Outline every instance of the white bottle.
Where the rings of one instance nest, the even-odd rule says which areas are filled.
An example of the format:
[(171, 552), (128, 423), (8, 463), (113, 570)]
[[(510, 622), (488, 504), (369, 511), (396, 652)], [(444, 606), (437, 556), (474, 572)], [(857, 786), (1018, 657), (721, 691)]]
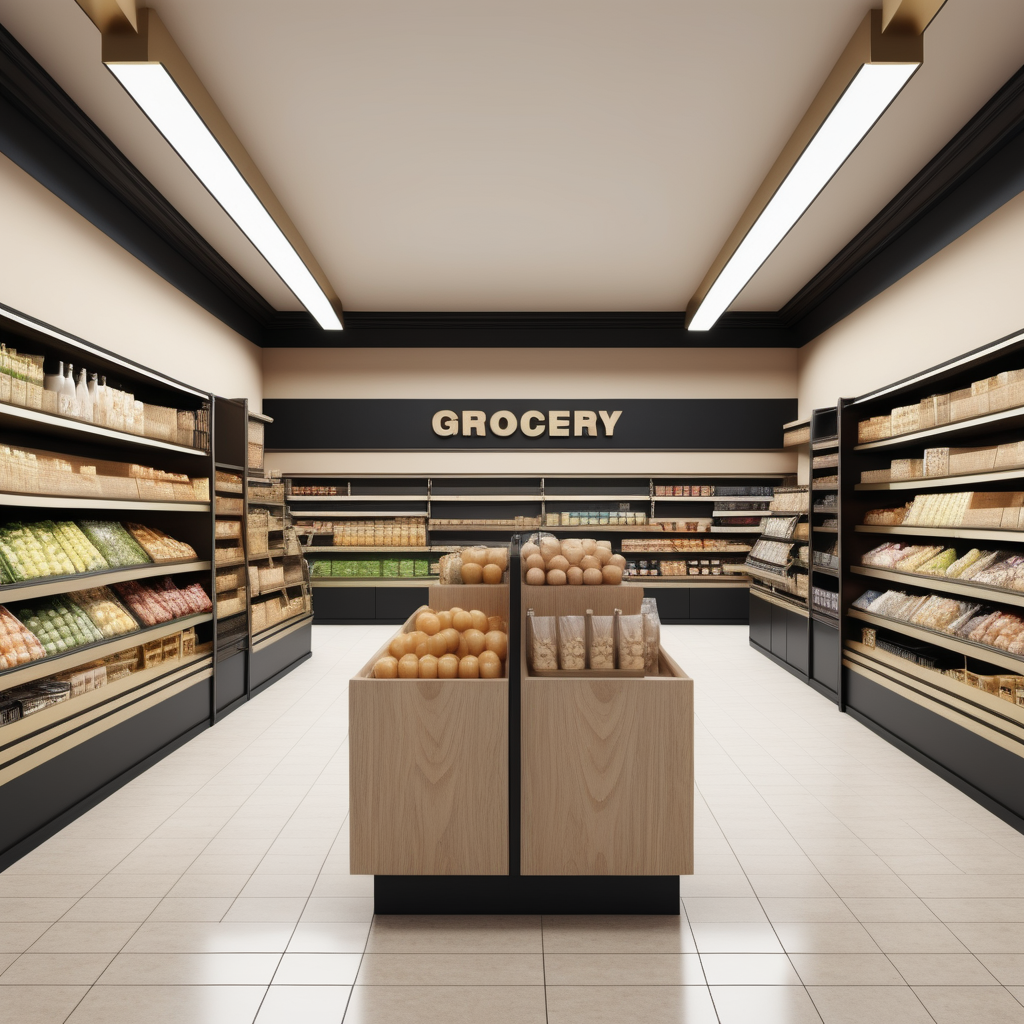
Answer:
[(62, 382), (59, 400), (59, 411), (62, 416), (78, 417), (77, 399), (73, 375), (73, 364), (67, 363), (66, 372)]
[(91, 404), (95, 410), (97, 404), (99, 388), (98, 377), (98, 373), (94, 372), (89, 375), (88, 390)]
[(91, 422), (93, 418), (92, 402), (90, 397), (86, 373), (84, 367), (80, 369), (78, 382), (76, 388), (76, 394), (79, 410), (78, 414), (80, 418)]
[(64, 368), (63, 359), (59, 363), (59, 371), (55, 374), (44, 374), (44, 388), (45, 390), (59, 393), (62, 389), (64, 373)]

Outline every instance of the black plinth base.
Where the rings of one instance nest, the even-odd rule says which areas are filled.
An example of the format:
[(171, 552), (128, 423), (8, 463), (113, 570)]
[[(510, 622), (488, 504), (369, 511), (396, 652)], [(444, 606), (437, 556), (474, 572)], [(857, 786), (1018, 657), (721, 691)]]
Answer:
[(375, 914), (641, 914), (678, 915), (680, 911), (679, 876), (374, 876)]

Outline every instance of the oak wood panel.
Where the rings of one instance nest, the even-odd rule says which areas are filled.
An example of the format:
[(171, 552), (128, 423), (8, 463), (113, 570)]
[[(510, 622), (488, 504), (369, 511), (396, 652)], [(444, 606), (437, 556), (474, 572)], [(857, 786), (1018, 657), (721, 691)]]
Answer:
[(502, 875), (508, 873), (508, 684), (506, 680), (391, 680), (355, 679), (350, 683), (351, 871), (355, 874), (440, 875)]
[(675, 674), (643, 679), (523, 679), (522, 690), (522, 874), (527, 875), (662, 875), (693, 873), (693, 684), (662, 651), (660, 672)]
[[(351, 872), (357, 874), (438, 875), (508, 875), (508, 681), (504, 680), (380, 680), (369, 678), (375, 663), (386, 650), (392, 636), (349, 683), (350, 732), (349, 757), (351, 783), (350, 844)], [(427, 602), (436, 610), (460, 607), (509, 618), (509, 586), (508, 585), (432, 585)], [(414, 629), (414, 615), (394, 635)]]

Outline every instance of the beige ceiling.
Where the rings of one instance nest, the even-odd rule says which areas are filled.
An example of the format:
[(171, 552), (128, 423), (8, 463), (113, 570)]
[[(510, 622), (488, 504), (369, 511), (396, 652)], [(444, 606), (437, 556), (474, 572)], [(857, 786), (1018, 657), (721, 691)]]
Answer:
[[(479, 0), (150, 0), (284, 204), (349, 310), (681, 310), (867, 9), (871, 0), (619, 0), (483, 2)], [(926, 66), (737, 301), (736, 309), (777, 309), (846, 243), (1024, 61), (1023, 0), (949, 0), (926, 36)], [(215, 247), (278, 309), (298, 309), (296, 301), (99, 63), (99, 35), (73, 0), (0, 0), (0, 21)]]

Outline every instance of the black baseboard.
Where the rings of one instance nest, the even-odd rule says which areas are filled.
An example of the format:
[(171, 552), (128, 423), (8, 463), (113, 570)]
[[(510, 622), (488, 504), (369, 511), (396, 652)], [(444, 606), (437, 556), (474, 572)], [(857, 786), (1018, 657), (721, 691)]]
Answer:
[(191, 729), (107, 783), (10, 848), (0, 853), (0, 873), (115, 792), (183, 745), (210, 727), (209, 722), (204, 722)]
[(374, 876), (375, 914), (610, 914), (680, 915), (679, 876)]

